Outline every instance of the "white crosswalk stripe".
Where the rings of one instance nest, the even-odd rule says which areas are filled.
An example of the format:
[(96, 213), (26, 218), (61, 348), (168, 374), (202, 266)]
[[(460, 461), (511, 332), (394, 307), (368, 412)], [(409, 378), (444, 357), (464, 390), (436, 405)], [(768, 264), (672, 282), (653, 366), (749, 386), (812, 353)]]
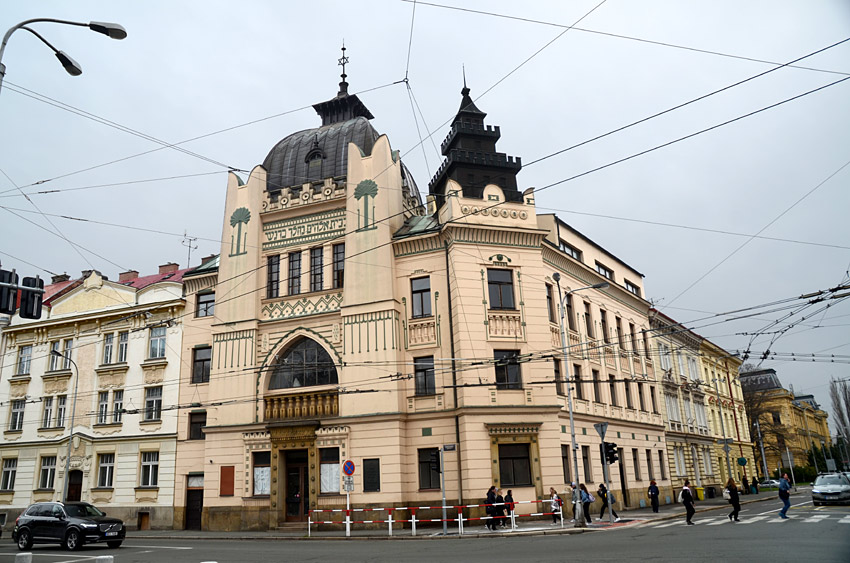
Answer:
[(769, 518), (765, 515), (757, 515), (759, 516), (754, 516), (749, 518), (745, 518), (740, 521), (739, 524), (749, 524), (763, 520), (767, 518)]
[(822, 520), (830, 519), (828, 514), (818, 514), (802, 520), (802, 522), (807, 523), (816, 523)]
[(845, 523), (850, 524), (850, 515), (846, 516), (845, 516), (841, 519), (840, 519), (838, 523)]
[(724, 517), (715, 521), (706, 521), (706, 525), (711, 526), (721, 525), (728, 522), (731, 523), (728, 517)]

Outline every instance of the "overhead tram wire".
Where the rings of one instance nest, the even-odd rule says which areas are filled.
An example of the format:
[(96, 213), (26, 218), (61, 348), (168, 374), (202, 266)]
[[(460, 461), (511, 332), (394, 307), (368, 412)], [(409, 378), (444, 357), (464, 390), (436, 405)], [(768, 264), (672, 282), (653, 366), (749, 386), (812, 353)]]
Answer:
[[(420, 5), (440, 8), (519, 21), (560, 28), (568, 27), (576, 31), (666, 47), (752, 62), (774, 65), (780, 65), (781, 63), (762, 59), (731, 54), (712, 50), (704, 49), (624, 35), (585, 28), (541, 20), (509, 15), (486, 11), (421, 1), (417, 0)], [(818, 72), (850, 76), (850, 73), (839, 71), (794, 65), (793, 68)], [(400, 0), (404, 2), (411, 2), (414, 0)]]
[(415, 18), (416, 12), (416, 0), (413, 0), (413, 6), (411, 18), (408, 47), (407, 57), (405, 69), (404, 77), (405, 83), (408, 79), (409, 69), (412, 49), (412, 45), (414, 29)]
[[(45, 195), (54, 193), (67, 192), (122, 186), (154, 182), (174, 180), (221, 174), (225, 172), (221, 170), (207, 172), (179, 175), (127, 181), (65, 188), (61, 188), (30, 192), (26, 195)], [(19, 197), (17, 194), (11, 195), (3, 195), (13, 190), (0, 191), (0, 198)]]

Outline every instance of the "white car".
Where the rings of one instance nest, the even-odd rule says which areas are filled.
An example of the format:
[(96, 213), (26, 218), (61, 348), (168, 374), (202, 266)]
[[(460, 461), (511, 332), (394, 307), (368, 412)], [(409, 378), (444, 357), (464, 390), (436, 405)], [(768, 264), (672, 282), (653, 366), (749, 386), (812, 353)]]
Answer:
[(778, 488), (779, 486), (779, 482), (778, 480), (770, 479), (771, 480), (766, 480), (761, 483), (758, 484), (759, 488)]
[(812, 499), (815, 506), (831, 503), (850, 503), (850, 482), (845, 475), (835, 473), (819, 475), (814, 482), (812, 492)]

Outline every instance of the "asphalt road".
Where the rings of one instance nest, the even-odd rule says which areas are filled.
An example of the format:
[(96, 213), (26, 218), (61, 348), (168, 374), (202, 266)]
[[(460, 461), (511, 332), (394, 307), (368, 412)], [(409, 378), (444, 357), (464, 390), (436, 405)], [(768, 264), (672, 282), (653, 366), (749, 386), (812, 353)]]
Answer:
[[(850, 507), (813, 507), (810, 502), (793, 506), (788, 520), (778, 519), (779, 501), (758, 503), (742, 509), (740, 524), (726, 520), (726, 509), (696, 515), (696, 526), (685, 526), (683, 519), (645, 522), (604, 531), (562, 536), (513, 536), (501, 534), (481, 538), (415, 539), (393, 540), (379, 539), (357, 540), (157, 540), (150, 538), (129, 538), (118, 551), (99, 545), (85, 546), (81, 551), (70, 553), (53, 546), (34, 546), (33, 563), (72, 563), (94, 561), (98, 555), (113, 555), (116, 563), (198, 563), (203, 562), (234, 563), (304, 562), (417, 561), (489, 561), (540, 562), (574, 560), (583, 561), (705, 561), (834, 562), (850, 562)], [(13, 561), (18, 552), (10, 540), (4, 538), (0, 544), (0, 563)]]

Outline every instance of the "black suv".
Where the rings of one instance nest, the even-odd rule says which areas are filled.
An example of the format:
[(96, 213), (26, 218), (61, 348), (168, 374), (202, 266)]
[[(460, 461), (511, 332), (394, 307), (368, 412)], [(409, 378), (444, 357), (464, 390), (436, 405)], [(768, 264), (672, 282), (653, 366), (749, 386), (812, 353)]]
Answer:
[(125, 530), (122, 520), (115, 518), (111, 518), (90, 504), (82, 502), (42, 502), (31, 505), (17, 518), (12, 537), (20, 550), (29, 550), (33, 543), (59, 543), (68, 550), (76, 550), (85, 543), (106, 542), (110, 548), (119, 548), (125, 537)]

